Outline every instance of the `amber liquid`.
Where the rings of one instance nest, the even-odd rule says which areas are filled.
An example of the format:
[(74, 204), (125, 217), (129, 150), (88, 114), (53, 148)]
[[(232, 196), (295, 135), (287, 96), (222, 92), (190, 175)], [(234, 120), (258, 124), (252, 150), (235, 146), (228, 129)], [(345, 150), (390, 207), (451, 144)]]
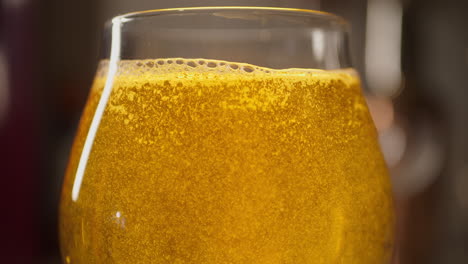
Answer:
[[(252, 263), (261, 264), (352, 263), (365, 264), (388, 263), (392, 249), (393, 212), (389, 179), (376, 139), (376, 132), (361, 93), (359, 80), (352, 70), (328, 71), (305, 69), (274, 70), (243, 64), (204, 60), (164, 59), (166, 60), (122, 61), (110, 84), (112, 89), (99, 123), (88, 158), (81, 152), (90, 133), (91, 120), (98, 118), (99, 113), (96, 109), (106, 84), (107, 62), (102, 62), (89, 97), (76, 138), (67, 172), (62, 195), (60, 223), (62, 253), (65, 263)], [(77, 171), (80, 162), (87, 165), (79, 180)]]

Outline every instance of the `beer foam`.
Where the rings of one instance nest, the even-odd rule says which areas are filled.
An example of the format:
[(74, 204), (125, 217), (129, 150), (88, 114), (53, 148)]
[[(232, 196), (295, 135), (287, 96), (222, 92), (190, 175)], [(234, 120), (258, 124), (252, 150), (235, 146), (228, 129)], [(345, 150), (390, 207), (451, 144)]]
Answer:
[[(358, 77), (352, 69), (328, 70), (295, 68), (283, 69), (275, 69), (258, 66), (246, 63), (231, 62), (219, 60), (199, 59), (168, 58), (164, 59), (124, 60), (118, 62), (116, 74), (112, 78), (112, 87), (113, 93), (126, 94), (131, 94), (132, 86), (150, 90), (156, 93), (166, 93), (165, 98), (170, 101), (179, 99), (178, 93), (193, 96), (194, 89), (199, 91), (196, 93), (215, 92), (222, 86), (226, 85), (230, 86), (231, 93), (226, 100), (218, 102), (226, 108), (259, 109), (266, 111), (283, 106), (293, 90), (299, 87), (319, 87), (336, 90), (349, 89), (359, 92), (360, 86)], [(93, 88), (94, 92), (101, 93), (106, 79), (110, 62), (106, 60), (101, 62)], [(127, 107), (115, 102), (116, 97), (111, 95), (109, 111), (122, 111)], [(169, 87), (175, 90), (170, 93), (164, 91)]]
[[(284, 74), (291, 75), (324, 74), (335, 73), (342, 73), (350, 75), (355, 79), (357, 75), (353, 69), (349, 68), (333, 70), (312, 69), (300, 68), (276, 69), (258, 66), (246, 63), (223, 61), (225, 60), (215, 60), (198, 58), (194, 59), (178, 58), (166, 58), (164, 59), (125, 60), (119, 61), (117, 75), (130, 76), (138, 76), (150, 74), (185, 73), (185, 72), (198, 73), (207, 73), (230, 74), (248, 76), (269, 75), (280, 75)], [(107, 74), (110, 60), (102, 60), (98, 68), (97, 77), (104, 78)]]

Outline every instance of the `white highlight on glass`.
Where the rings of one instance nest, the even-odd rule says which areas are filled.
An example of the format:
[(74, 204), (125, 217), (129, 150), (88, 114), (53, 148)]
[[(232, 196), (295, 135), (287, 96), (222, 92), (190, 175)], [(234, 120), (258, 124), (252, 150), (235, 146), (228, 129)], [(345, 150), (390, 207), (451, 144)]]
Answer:
[(313, 54), (316, 59), (321, 62), (323, 62), (325, 58), (325, 44), (326, 42), (325, 37), (325, 33), (323, 30), (319, 29), (315, 29), (311, 32), (312, 50)]
[(77, 201), (81, 187), (85, 170), (94, 141), (99, 126), (113, 86), (114, 79), (118, 69), (118, 63), (120, 59), (121, 37), (121, 30), (122, 20), (119, 16), (112, 20), (112, 33), (111, 50), (108, 74), (104, 89), (97, 107), (82, 151), (74, 181), (72, 191), (72, 200)]

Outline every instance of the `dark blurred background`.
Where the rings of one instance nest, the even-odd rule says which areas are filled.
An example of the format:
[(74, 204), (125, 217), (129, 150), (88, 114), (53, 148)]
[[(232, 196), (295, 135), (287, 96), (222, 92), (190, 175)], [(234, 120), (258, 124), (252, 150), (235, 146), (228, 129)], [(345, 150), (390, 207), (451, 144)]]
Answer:
[(379, 131), (381, 144), (392, 175), (398, 216), (398, 244), (395, 263), (426, 264), (434, 263), (449, 264), (468, 263), (468, 0), (291, 0), (287, 1), (261, 0), (212, 1), (170, 0), (82, 0), (78, 1), (56, 0), (0, 0), (0, 263), (60, 263), (57, 234), (57, 208), (62, 179), (75, 129), (88, 92), (99, 57), (101, 31), (105, 21), (116, 15), (132, 11), (174, 7), (228, 5), (272, 6), (316, 9), (336, 13), (352, 23), (352, 45), (354, 64), (362, 76), (370, 107)]

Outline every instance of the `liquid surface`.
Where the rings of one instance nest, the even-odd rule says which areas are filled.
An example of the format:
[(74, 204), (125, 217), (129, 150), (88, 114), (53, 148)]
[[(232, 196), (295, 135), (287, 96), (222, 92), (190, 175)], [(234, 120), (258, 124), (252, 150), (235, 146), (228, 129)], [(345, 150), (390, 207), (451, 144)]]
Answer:
[[(353, 263), (364, 264), (389, 263), (392, 247), (393, 212), (388, 175), (377, 142), (375, 130), (359, 87), (359, 80), (351, 70), (338, 72), (300, 69), (275, 70), (221, 61), (166, 59), (165, 60), (121, 61), (113, 83), (111, 93), (98, 128), (79, 188), (75, 178), (86, 138), (106, 81), (107, 61), (102, 62), (89, 97), (75, 141), (66, 175), (62, 196), (60, 225), (62, 254), (66, 263), (280, 263), (284, 264), (327, 263)], [(78, 191), (72, 200), (72, 188)]]

